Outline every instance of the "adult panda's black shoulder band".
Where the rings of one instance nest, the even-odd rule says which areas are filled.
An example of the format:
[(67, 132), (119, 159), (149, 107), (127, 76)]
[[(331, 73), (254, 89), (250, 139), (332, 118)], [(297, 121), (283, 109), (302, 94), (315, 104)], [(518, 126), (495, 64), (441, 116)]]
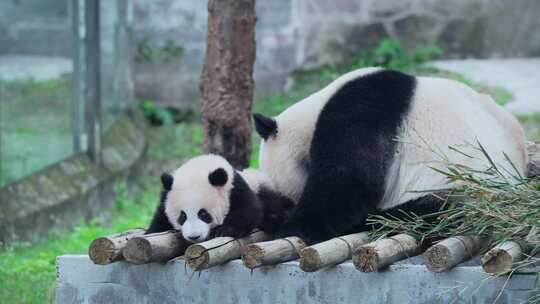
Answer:
[(271, 136), (277, 134), (277, 124), (275, 120), (275, 119), (268, 117), (258, 113), (254, 113), (253, 116), (254, 120), (255, 128), (258, 134), (265, 140), (266, 140)]

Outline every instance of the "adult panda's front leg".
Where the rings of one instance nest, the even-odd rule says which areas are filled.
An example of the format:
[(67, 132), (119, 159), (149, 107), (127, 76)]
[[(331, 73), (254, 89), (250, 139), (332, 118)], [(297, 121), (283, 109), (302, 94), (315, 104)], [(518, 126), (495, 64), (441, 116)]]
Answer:
[(328, 161), (334, 165), (330, 165), (314, 162), (311, 167), (305, 188), (297, 206), (292, 215), (280, 230), (279, 236), (298, 236), (310, 243), (323, 241), (333, 237), (362, 230), (369, 215), (376, 212), (376, 207), (384, 193), (384, 171), (383, 161), (380, 154), (372, 154), (372, 156), (353, 162), (340, 163), (335, 161)]

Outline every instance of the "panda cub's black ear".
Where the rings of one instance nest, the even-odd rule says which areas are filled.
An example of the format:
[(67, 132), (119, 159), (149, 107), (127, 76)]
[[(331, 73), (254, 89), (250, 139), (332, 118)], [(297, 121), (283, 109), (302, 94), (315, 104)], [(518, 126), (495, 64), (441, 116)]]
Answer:
[(223, 168), (219, 168), (210, 173), (208, 177), (210, 184), (216, 187), (224, 186), (226, 183), (228, 179), (227, 173)]
[(163, 173), (161, 176), (161, 180), (164, 190), (169, 191), (172, 189), (173, 180), (173, 176), (167, 173)]
[(253, 116), (255, 124), (255, 128), (258, 134), (266, 141), (268, 137), (273, 136), (277, 134), (277, 124), (275, 120), (275, 119), (268, 117), (258, 113), (254, 113)]

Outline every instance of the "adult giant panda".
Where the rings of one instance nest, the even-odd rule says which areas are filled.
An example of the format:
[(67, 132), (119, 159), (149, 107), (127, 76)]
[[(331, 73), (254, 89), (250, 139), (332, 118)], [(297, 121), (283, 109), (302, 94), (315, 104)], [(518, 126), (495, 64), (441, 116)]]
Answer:
[[(428, 191), (454, 186), (446, 177), (432, 169), (446, 169), (448, 163), (456, 163), (481, 170), (491, 166), (477, 146), (478, 141), (503, 172), (523, 175), (527, 164), (524, 131), (514, 117), (496, 104), (488, 95), (478, 93), (466, 86), (453, 80), (425, 77), (415, 77), (400, 72), (375, 68), (364, 68), (343, 75), (321, 90), (290, 107), (275, 118), (254, 114), (255, 127), (262, 139), (259, 158), (261, 169), (274, 183), (277, 191), (292, 199), (297, 204), (292, 216), (283, 229), (282, 235), (299, 235), (313, 241), (319, 241), (338, 235), (363, 229), (368, 214), (400, 209), (421, 214), (435, 211), (442, 204)], [(507, 154), (518, 172), (506, 161), (503, 152)]]
[(210, 154), (198, 156), (189, 160), (171, 174), (163, 172), (161, 179), (163, 188), (161, 194), (160, 202), (146, 234), (176, 229), (181, 231), (184, 239), (190, 242), (200, 242), (216, 236), (223, 236), (240, 237), (249, 234), (253, 229), (257, 228), (270, 233), (274, 233), (294, 206), (291, 200), (274, 191), (272, 182), (265, 175), (258, 171), (250, 169), (242, 171), (237, 171), (221, 156)]

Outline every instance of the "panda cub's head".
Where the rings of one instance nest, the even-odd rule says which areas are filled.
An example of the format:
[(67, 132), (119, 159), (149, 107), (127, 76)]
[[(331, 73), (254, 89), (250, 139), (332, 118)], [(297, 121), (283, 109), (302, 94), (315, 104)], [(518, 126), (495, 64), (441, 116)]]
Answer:
[(161, 178), (164, 189), (164, 212), (172, 226), (176, 229), (181, 231), (184, 238), (191, 242), (200, 242), (209, 238), (213, 229), (223, 224), (230, 208), (230, 199), (235, 172), (231, 165), (222, 157), (210, 154), (197, 157), (190, 160), (170, 174), (164, 173)]

